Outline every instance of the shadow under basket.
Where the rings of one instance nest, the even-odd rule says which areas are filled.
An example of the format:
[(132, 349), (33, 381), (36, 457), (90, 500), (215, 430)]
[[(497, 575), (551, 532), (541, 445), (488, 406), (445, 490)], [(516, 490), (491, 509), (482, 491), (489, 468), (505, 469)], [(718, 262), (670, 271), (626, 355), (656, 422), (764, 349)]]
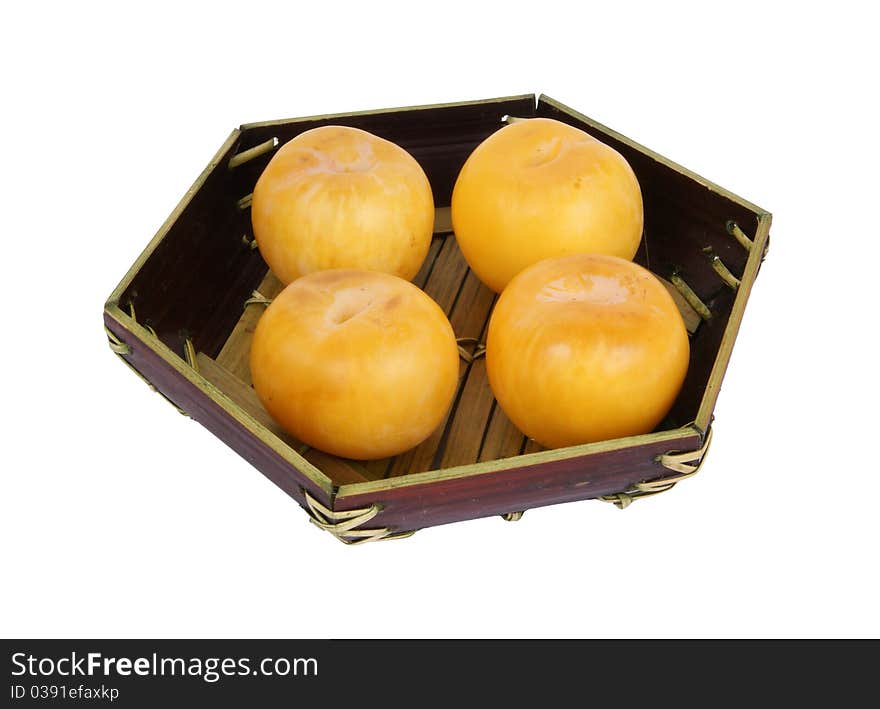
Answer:
[[(634, 499), (664, 491), (697, 472), (710, 442), (713, 409), (749, 295), (767, 248), (772, 215), (550, 98), (528, 95), (487, 100), (254, 123), (235, 129), (110, 296), (103, 314), (111, 349), (176, 408), (208, 428), (300, 504), (315, 524), (348, 544), (401, 537), (426, 527), (497, 514), (514, 521), (531, 507), (595, 498), (626, 508)], [(635, 260), (655, 273), (673, 294), (690, 332), (691, 357), (686, 381), (668, 417), (649, 434), (547, 451), (522, 435), (500, 410), (488, 385), (482, 346), (495, 297), (467, 267), (451, 230), (448, 207), (456, 175), (473, 148), (512, 118), (549, 117), (574, 125), (617, 149), (633, 167), (642, 189), (645, 215), (643, 241)], [(283, 432), (263, 408), (251, 386), (248, 362), (251, 338), (260, 315), (281, 287), (255, 248), (248, 207), (255, 182), (278, 147), (305, 130), (328, 124), (356, 126), (399, 144), (419, 161), (431, 183), (437, 208), (434, 237), (424, 265), (414, 281), (445, 309), (461, 346), (460, 382), (454, 405), (443, 424), (422, 444), (392, 459), (365, 462), (346, 460), (309, 448)]]

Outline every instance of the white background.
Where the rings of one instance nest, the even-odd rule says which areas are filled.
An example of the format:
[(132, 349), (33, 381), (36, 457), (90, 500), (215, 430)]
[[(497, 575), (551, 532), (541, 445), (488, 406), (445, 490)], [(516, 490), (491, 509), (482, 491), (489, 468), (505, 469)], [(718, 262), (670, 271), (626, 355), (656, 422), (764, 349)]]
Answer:
[[(7, 637), (265, 637), (878, 637), (878, 604), (877, 304), (878, 244), (877, 40), (864, 3), (835, 2), (821, 11), (809, 3), (645, 4), (443, 2), (429, 3), (248, 3), (128, 7), (128, 3), (19, 3), (2, 19), (2, 302), (0, 634)], [(772, 246), (750, 300), (717, 406), (713, 448), (702, 473), (666, 494), (621, 510), (594, 500), (530, 511), (515, 525), (493, 518), (425, 530), (406, 541), (347, 547), (312, 526), (298, 506), (199, 425), (179, 415), (118, 362), (107, 346), (100, 317), (103, 301), (234, 126), (248, 121), (526, 93), (545, 92), (773, 212)]]

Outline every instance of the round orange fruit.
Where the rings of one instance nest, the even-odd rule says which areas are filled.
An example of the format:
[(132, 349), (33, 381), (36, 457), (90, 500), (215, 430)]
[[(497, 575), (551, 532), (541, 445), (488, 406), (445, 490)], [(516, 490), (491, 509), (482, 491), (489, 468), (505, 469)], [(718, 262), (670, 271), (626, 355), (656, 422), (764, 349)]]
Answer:
[(281, 147), (259, 177), (253, 193), (251, 216), (255, 239), (265, 261), (282, 282), (286, 284), (305, 274), (320, 270), (346, 268), (387, 272), (408, 280), (415, 276), (427, 254), (433, 231), (434, 211), (432, 191), (426, 175), (416, 160), (398, 145), (362, 130), (344, 126), (324, 126), (304, 132)]
[(643, 207), (640, 187), (632, 168), (618, 152), (583, 131), (553, 119), (537, 118), (514, 122), (489, 136), (469, 155), (456, 180), (451, 202), (453, 228), (463, 254), (478, 277), (493, 290), (500, 293), (511, 279), (524, 268), (543, 259), (567, 254), (593, 252), (632, 259), (639, 246), (643, 225)]
[(291, 283), (274, 299), (258, 322), (251, 347), (250, 364), (254, 388), (268, 412), (291, 434), (314, 448), (347, 458), (365, 460), (389, 457), (413, 447), (429, 436), (444, 418), (456, 391), (459, 372), (459, 356), (455, 335), (443, 311), (430, 297), (413, 284), (398, 277), (378, 272), (346, 270), (327, 270), (306, 275)]
[(543, 260), (524, 270), (511, 281), (498, 300), (489, 323), (486, 354), (489, 383), (501, 408), (521, 431), (546, 447), (555, 448), (651, 432), (669, 411), (683, 383), (689, 363), (689, 341), (683, 320), (670, 294), (652, 273), (630, 261), (607, 255), (581, 254)]

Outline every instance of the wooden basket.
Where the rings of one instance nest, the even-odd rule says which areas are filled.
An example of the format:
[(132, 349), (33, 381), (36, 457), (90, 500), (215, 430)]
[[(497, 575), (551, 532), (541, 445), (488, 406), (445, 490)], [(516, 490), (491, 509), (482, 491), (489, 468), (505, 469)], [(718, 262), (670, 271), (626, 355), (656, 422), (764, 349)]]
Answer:
[[(771, 214), (545, 96), (525, 96), (247, 124), (235, 129), (107, 300), (103, 316), (111, 348), (158, 392), (233, 448), (306, 509), (314, 523), (348, 543), (400, 537), (424, 527), (492, 515), (517, 520), (527, 508), (595, 497), (626, 507), (634, 498), (664, 491), (697, 471), (710, 441), (713, 409), (751, 287), (767, 249)], [(510, 117), (551, 117), (579, 127), (615, 148), (629, 161), (642, 187), (646, 228), (636, 260), (662, 278), (675, 297), (691, 334), (691, 360), (685, 384), (669, 415), (653, 433), (548, 451), (523, 436), (506, 418), (489, 390), (481, 345), (495, 297), (468, 268), (451, 233), (447, 207), (459, 169), (472, 150)], [(264, 410), (250, 385), (248, 358), (251, 336), (266, 303), (281, 289), (254, 246), (249, 210), (251, 189), (276, 148), (303, 131), (325, 124), (353, 125), (402, 145), (426, 170), (438, 205), (435, 234), (426, 263), (414, 280), (446, 310), (461, 345), (462, 359), (459, 392), (446, 421), (423, 444), (394, 458), (368, 462), (349, 461), (310, 449), (283, 432)]]

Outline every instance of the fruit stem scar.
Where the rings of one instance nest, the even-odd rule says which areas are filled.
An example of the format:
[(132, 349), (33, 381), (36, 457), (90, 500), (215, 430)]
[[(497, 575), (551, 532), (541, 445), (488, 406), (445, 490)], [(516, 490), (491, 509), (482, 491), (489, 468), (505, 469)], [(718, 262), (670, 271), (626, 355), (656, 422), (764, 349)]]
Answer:
[(371, 301), (361, 307), (345, 308), (340, 309), (331, 316), (331, 321), (337, 325), (341, 325), (353, 319), (353, 318), (369, 309), (373, 302)]

